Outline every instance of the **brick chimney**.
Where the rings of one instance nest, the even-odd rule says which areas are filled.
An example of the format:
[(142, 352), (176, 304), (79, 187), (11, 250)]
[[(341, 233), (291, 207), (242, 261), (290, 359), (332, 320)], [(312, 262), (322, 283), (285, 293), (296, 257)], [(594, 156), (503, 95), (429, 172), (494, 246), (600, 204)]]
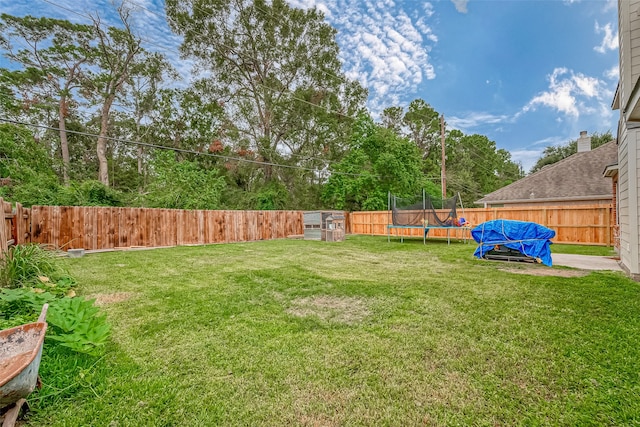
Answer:
[(578, 153), (591, 151), (591, 137), (587, 135), (587, 131), (581, 131), (580, 133), (580, 137), (577, 142), (577, 151)]

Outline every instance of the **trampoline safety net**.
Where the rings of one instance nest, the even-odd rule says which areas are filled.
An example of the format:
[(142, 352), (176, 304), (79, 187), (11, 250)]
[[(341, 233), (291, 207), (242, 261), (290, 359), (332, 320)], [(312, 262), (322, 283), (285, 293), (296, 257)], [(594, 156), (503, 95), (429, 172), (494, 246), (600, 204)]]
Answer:
[(458, 200), (458, 195), (447, 199), (434, 198), (427, 194), (423, 194), (412, 198), (402, 198), (391, 195), (389, 196), (390, 209), (392, 213), (392, 224), (398, 226), (455, 226), (457, 218), (456, 208)]

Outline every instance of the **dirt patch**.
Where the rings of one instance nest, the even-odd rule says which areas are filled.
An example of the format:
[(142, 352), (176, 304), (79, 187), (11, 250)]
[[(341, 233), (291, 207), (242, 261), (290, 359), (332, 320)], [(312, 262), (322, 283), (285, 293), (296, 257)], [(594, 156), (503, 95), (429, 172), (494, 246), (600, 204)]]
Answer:
[(90, 298), (96, 298), (95, 305), (98, 306), (103, 306), (115, 303), (126, 301), (133, 297), (136, 294), (129, 292), (116, 292), (118, 293), (102, 294), (96, 294), (91, 296)]
[(538, 276), (544, 276), (565, 277), (569, 278), (574, 277), (583, 277), (589, 274), (589, 271), (579, 270), (551, 269), (553, 268), (539, 268), (532, 267), (528, 268), (519, 268), (499, 269), (509, 273), (518, 274)]
[(294, 316), (303, 317), (313, 316), (325, 320), (350, 324), (358, 322), (371, 314), (370, 310), (366, 301), (362, 298), (346, 297), (324, 296), (313, 296), (315, 297), (301, 298), (293, 300), (290, 308), (286, 311)]

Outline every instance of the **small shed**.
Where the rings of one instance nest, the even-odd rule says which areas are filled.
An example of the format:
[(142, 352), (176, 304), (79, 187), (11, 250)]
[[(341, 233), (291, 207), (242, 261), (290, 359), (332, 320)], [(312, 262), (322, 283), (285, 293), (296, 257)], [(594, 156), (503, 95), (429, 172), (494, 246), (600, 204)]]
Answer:
[(343, 212), (339, 211), (308, 211), (304, 213), (304, 240), (317, 240), (333, 242), (344, 241), (345, 235), (345, 217)]

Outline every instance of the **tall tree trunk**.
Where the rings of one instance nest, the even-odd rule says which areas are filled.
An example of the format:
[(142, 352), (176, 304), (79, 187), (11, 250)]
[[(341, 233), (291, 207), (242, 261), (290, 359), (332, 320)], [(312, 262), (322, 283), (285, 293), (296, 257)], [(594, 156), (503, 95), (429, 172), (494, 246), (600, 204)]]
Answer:
[(62, 156), (63, 164), (62, 168), (63, 178), (63, 182), (65, 186), (69, 186), (69, 179), (70, 159), (66, 128), (65, 114), (66, 112), (66, 96), (60, 96), (58, 115), (59, 123), (58, 123)]
[[(138, 144), (137, 151), (137, 166), (138, 174), (140, 178), (140, 183), (139, 189), (142, 193), (143, 185), (144, 172), (143, 167), (143, 161), (144, 147)], [(140, 132), (140, 125), (142, 118), (142, 116), (139, 112), (136, 117), (136, 139), (140, 140), (141, 137)], [(140, 110), (137, 108), (138, 112)]]
[(106, 150), (108, 130), (108, 125), (110, 109), (115, 97), (110, 95), (106, 98), (101, 111), (101, 127), (97, 143), (97, 153), (99, 164), (99, 179), (105, 186), (109, 186), (109, 180), (108, 163), (106, 155)]
[(143, 158), (144, 150), (142, 146), (138, 146), (137, 151), (137, 164), (138, 174), (142, 177), (144, 172), (143, 167)]

